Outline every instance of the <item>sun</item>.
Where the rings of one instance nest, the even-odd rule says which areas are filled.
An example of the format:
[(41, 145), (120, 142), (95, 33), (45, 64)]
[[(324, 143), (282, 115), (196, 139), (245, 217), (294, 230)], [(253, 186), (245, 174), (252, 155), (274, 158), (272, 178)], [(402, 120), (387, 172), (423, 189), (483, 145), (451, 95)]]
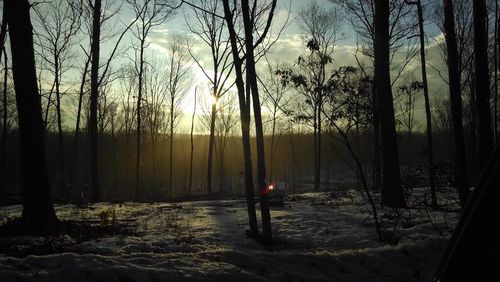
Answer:
[(208, 97), (208, 101), (210, 105), (216, 105), (217, 103), (217, 97), (216, 97), (213, 95), (209, 95)]

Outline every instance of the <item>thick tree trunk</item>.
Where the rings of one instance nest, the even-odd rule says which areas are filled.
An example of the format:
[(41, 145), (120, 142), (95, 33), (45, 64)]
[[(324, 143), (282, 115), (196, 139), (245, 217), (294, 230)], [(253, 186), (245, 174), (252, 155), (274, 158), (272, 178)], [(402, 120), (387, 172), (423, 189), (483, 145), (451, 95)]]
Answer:
[(100, 35), (101, 13), (101, 0), (95, 0), (93, 10), (93, 22), (92, 37), (91, 54), (92, 58), (91, 63), (91, 82), (90, 105), (89, 134), (90, 132), (90, 152), (91, 186), (91, 199), (94, 203), (100, 201), (99, 175), (98, 142), (98, 127), (97, 123), (99, 92), (98, 78), (100, 49)]
[(43, 233), (51, 231), (58, 222), (54, 209), (52, 200), (46, 159), (43, 123), (41, 109), (41, 103), (37, 83), (33, 43), (32, 27), (30, 19), (30, 3), (26, 0), (4, 0), (9, 31), (12, 59), (12, 69), (16, 96), (21, 150), (23, 205), (22, 218), (32, 233)]
[(455, 30), (453, 4), (451, 0), (443, 0), (444, 14), (444, 27), (447, 52), (447, 59), (449, 79), (449, 87), (451, 110), (453, 127), (455, 150), (455, 156), (454, 163), (455, 169), (455, 179), (459, 195), (461, 206), (464, 207), (467, 201), (469, 194), (468, 187), (467, 164), (463, 131), (462, 118), (462, 102), (460, 80), (460, 75), (458, 65), (459, 59), (457, 50), (457, 46)]
[(210, 130), (209, 145), (208, 149), (207, 170), (207, 194), (211, 194), (212, 192), (212, 178), (213, 172), (212, 174), (213, 168), (212, 170), (213, 164), (213, 153), (215, 141), (215, 132), (216, 110), (216, 103), (213, 103), (212, 106), (211, 110), (210, 123)]
[(488, 160), (493, 149), (493, 140), (490, 105), (490, 84), (488, 66), (488, 44), (486, 5), (485, 0), (473, 0), (474, 35), (475, 88), (477, 108), (478, 114), (479, 144), (479, 151), (478, 155), (479, 161), (479, 168), (482, 169)]
[(382, 174), (380, 162), (380, 123), (378, 111), (379, 108), (375, 84), (374, 80), (372, 88), (372, 94), (373, 122), (374, 152), (373, 165), (372, 188), (377, 191), (380, 190), (382, 181), (381, 178)]
[(379, 111), (381, 126), (381, 139), (383, 172), (382, 203), (387, 206), (394, 208), (405, 208), (406, 204), (400, 178), (400, 172), (397, 137), (395, 125), (395, 121), (392, 92), (391, 88), (389, 46), (389, 17), (390, 9), (388, 0), (375, 1), (375, 17), (374, 21), (375, 29), (374, 56), (375, 54), (375, 69), (376, 91), (379, 103)]
[(421, 68), (423, 84), (423, 90), (425, 105), (426, 122), (427, 140), (428, 154), (429, 176), (429, 181), (431, 193), (431, 205), (433, 208), (437, 208), (438, 204), (436, 195), (434, 177), (435, 172), (434, 163), (433, 139), (432, 126), (432, 120), (428, 86), (426, 66), (425, 47), (425, 42), (424, 21), (421, 0), (417, 0), (417, 8), (419, 27), (420, 51)]
[(235, 83), (237, 87), (240, 112), (240, 119), (242, 131), (242, 137), (243, 153), (245, 176), (245, 192), (250, 231), (250, 236), (254, 237), (254, 238), (258, 236), (258, 228), (255, 207), (255, 198), (252, 171), (251, 149), (250, 140), (250, 106), (245, 95), (245, 87), (243, 79), (242, 61), (239, 57), (239, 50), (237, 40), (237, 35), (234, 26), (232, 13), (229, 4), (229, 0), (223, 0), (225, 19), (228, 27), (234, 64), (234, 69), (236, 77)]

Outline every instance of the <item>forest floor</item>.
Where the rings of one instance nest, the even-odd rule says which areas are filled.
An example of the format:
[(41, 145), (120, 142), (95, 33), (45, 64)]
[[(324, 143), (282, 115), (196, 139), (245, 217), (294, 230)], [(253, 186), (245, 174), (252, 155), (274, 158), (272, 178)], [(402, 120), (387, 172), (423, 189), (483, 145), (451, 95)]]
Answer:
[[(248, 221), (245, 200), (217, 200), (171, 203), (101, 203), (78, 207), (71, 205), (56, 205), (57, 215), (63, 222), (82, 227), (81, 232), (70, 232), (48, 237), (18, 236), (0, 237), (0, 281), (236, 281), (430, 281), (459, 215), (456, 210), (458, 206), (454, 190), (440, 187), (439, 198), (442, 209), (437, 211), (426, 206), (423, 199), (427, 197), (427, 189), (413, 189), (408, 198), (411, 208), (396, 212), (378, 207), (384, 234), (393, 244), (383, 244), (378, 241), (370, 208), (363, 194), (354, 190), (286, 195), (284, 207), (272, 207), (273, 236), (280, 242), (272, 246), (264, 246), (245, 236)], [(0, 207), (0, 224), (20, 216), (21, 205)], [(107, 231), (97, 236), (86, 236), (85, 226), (95, 226)]]

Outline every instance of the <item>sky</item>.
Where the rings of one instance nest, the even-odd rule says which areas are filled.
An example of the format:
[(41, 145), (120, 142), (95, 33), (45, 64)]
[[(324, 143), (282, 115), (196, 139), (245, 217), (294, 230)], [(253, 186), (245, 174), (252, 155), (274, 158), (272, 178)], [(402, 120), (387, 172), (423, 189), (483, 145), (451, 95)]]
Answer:
[[(307, 51), (304, 41), (305, 36), (300, 25), (300, 21), (297, 17), (298, 13), (309, 1), (295, 0), (278, 0), (277, 6), (269, 36), (276, 37), (279, 31), (285, 24), (289, 20), (283, 32), (269, 51), (268, 55), (269, 61), (273, 64), (293, 64), (299, 56)], [(193, 8), (184, 3), (175, 16), (158, 26), (153, 27), (147, 39), (146, 58), (157, 57), (167, 59), (167, 47), (170, 37), (176, 34), (184, 35), (189, 38), (195, 55), (202, 63), (206, 67), (211, 65), (210, 52), (206, 45), (189, 31), (185, 21), (193, 21)], [(446, 84), (440, 76), (438, 70), (445, 74), (446, 70), (440, 47), (435, 43), (443, 38), (435, 24), (431, 22), (426, 25), (428, 66), (428, 77), (431, 96), (435, 93), (442, 95), (446, 92)], [(354, 55), (356, 48), (356, 34), (346, 19), (342, 18), (340, 33), (333, 56), (334, 66), (357, 65)], [(199, 98), (206, 100), (210, 98), (209, 84), (207, 79), (196, 63), (192, 62), (188, 64), (192, 74), (191, 87), (181, 107), (185, 117), (189, 117), (194, 107), (194, 92), (196, 87)], [(122, 4), (121, 8), (113, 19), (107, 22), (103, 29), (103, 34), (119, 33), (129, 23), (134, 19), (134, 13), (130, 6), (121, 1), (114, 1), (109, 0), (104, 3), (113, 3), (115, 8)], [(121, 55), (114, 60), (114, 68), (118, 68), (118, 66), (132, 63), (134, 55), (133, 49), (128, 47), (132, 45), (137, 45), (137, 40), (130, 31), (122, 39), (120, 50)], [(420, 62), (418, 56), (406, 66), (404, 77), (414, 72), (416, 79), (420, 79)], [(116, 35), (102, 44), (101, 62), (105, 61), (108, 57), (116, 40)], [(400, 52), (394, 57), (393, 66), (396, 70), (400, 66), (406, 52), (403, 47)], [(197, 103), (197, 114), (206, 112), (203, 107), (211, 103), (202, 101)], [(78, 81), (81, 76), (81, 69), (69, 73), (73, 81)], [(328, 0), (316, 0), (327, 9), (333, 9), (334, 5)], [(424, 115), (423, 106), (417, 105), (416, 115), (419, 120)], [(257, 66), (260, 71), (267, 69), (265, 60), (260, 60)], [(185, 128), (189, 122), (190, 118), (184, 118), (180, 126)], [(423, 99), (419, 99), (418, 103), (423, 104)], [(76, 50), (80, 51), (78, 45), (76, 43)], [(87, 42), (82, 39), (83, 45)], [(265, 106), (262, 112), (266, 113)], [(83, 57), (78, 60), (83, 62)]]
[[(272, 64), (293, 64), (298, 57), (306, 51), (304, 40), (304, 33), (301, 28), (298, 16), (298, 11), (306, 6), (309, 1), (293, 0), (289, 1), (278, 1), (271, 32), (274, 37), (288, 19), (288, 23), (277, 41), (269, 51), (269, 59)], [(428, 77), (431, 96), (437, 94), (441, 95), (446, 92), (446, 84), (437, 71), (446, 72), (441, 49), (436, 43), (443, 38), (435, 24), (430, 21), (425, 27), (427, 38), (427, 55), (428, 65)], [(186, 20), (191, 20), (192, 14), (191, 7), (184, 5), (177, 16), (156, 29), (150, 37), (151, 49), (161, 55), (169, 36), (174, 33), (191, 34), (186, 26)], [(333, 56), (334, 66), (356, 65), (354, 54), (356, 50), (356, 34), (346, 19), (342, 18), (340, 30), (340, 39), (337, 43)], [(195, 77), (191, 93), (195, 92), (193, 87), (198, 86), (198, 92), (203, 97), (210, 95), (207, 87), (208, 83), (202, 72), (197, 65), (193, 63), (192, 70)], [(420, 79), (420, 61), (418, 56), (407, 65), (404, 74), (399, 81), (403, 81), (408, 76), (413, 73), (415, 79)], [(193, 45), (199, 45), (197, 57), (202, 58), (208, 56), (209, 52), (201, 41), (194, 39)], [(183, 104), (184, 111), (188, 113), (192, 111), (194, 102), (192, 93), (187, 98)], [(400, 66), (406, 53), (406, 49), (404, 47), (395, 57), (394, 61), (395, 69)], [(417, 120), (424, 118), (423, 97), (418, 102), (416, 113)], [(334, 5), (329, 0), (319, 0), (317, 1), (327, 9), (333, 9)], [(266, 70), (266, 63), (263, 59), (257, 64), (260, 70)], [(204, 61), (209, 65), (211, 60)], [(263, 112), (267, 111), (264, 106)], [(398, 72), (394, 70), (393, 75)]]

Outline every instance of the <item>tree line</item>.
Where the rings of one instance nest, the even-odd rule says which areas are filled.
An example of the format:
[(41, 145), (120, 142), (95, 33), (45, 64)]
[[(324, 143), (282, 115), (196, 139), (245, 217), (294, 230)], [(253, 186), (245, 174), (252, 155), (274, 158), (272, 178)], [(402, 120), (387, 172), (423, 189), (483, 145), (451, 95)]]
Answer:
[[(19, 134), (22, 191), (24, 204), (23, 219), (35, 231), (43, 231), (57, 223), (52, 203), (51, 184), (59, 187), (59, 199), (71, 197), (77, 191), (87, 191), (86, 200), (97, 202), (106, 199), (102, 182), (113, 174), (115, 190), (118, 167), (135, 188), (126, 188), (132, 199), (140, 199), (146, 190), (165, 189), (165, 198), (192, 193), (194, 182), (202, 183), (202, 194), (214, 194), (214, 164), (218, 164), (218, 183), (232, 173), (241, 176), (248, 209), (250, 235), (268, 243), (272, 241), (271, 222), (268, 200), (270, 182), (287, 169), (304, 163), (302, 148), (294, 147), (301, 136), (313, 136), (307, 143), (312, 152), (313, 189), (321, 191), (325, 177), (324, 165), (332, 162), (325, 152), (343, 152), (356, 175), (358, 185), (366, 194), (377, 217), (372, 193), (381, 190), (382, 205), (397, 209), (406, 208), (405, 179), (415, 165), (411, 152), (419, 144), (426, 162), (423, 166), (431, 194), (430, 206), (439, 207), (436, 195), (438, 169), (436, 149), (448, 146), (439, 143), (452, 136), (450, 154), (454, 176), (451, 182), (457, 189), (462, 207), (467, 201), (470, 187), (492, 152), (497, 135), (498, 62), (499, 26), (498, 6), (485, 0), (428, 2), (420, 1), (331, 0), (328, 7), (313, 1), (298, 10), (298, 20), (304, 39), (301, 55), (291, 63), (274, 63), (269, 58), (270, 51), (289, 22), (289, 17), (277, 31), (273, 23), (278, 1), (219, 1), (129, 0), (123, 3), (111, 1), (51, 1), (34, 5), (26, 1), (4, 0), (0, 39), (3, 53), (2, 148), (2, 187), (6, 182), (8, 137)], [(428, 79), (426, 52), (428, 44), (425, 28), (431, 22), (442, 30), (445, 39), (439, 42), (449, 75), (439, 73), (448, 85), (449, 96), (432, 99)], [(157, 28), (164, 26), (179, 13), (182, 6), (192, 9), (192, 17), (185, 19), (189, 30), (211, 55), (202, 58), (192, 43), (178, 34), (166, 38), (165, 58), (147, 55)], [(335, 63), (335, 51), (345, 26), (357, 33), (356, 66), (340, 66)], [(204, 102), (196, 97), (199, 88), (193, 85), (192, 67), (198, 67), (209, 82), (210, 99)], [(179, 123), (185, 116), (181, 106), (194, 89), (195, 101), (188, 134), (179, 134)], [(425, 143), (416, 130), (416, 101), (421, 93), (424, 100), (425, 124)], [(418, 79), (407, 75), (409, 64), (418, 57), (420, 63)], [(55, 167), (49, 175), (46, 150), (55, 147)], [(262, 235), (257, 224), (255, 197), (261, 204)], [(204, 162), (206, 181), (200, 181), (200, 172), (195, 169), (194, 161)], [(196, 135), (193, 128), (197, 117), (208, 137)], [(276, 167), (279, 151), (291, 155), (286, 164)], [(125, 7), (134, 13), (131, 21), (120, 19), (120, 11)], [(75, 117), (74, 129), (64, 130), (72, 110)], [(240, 155), (237, 162), (224, 163), (228, 153)], [(205, 103), (202, 115), (196, 115), (197, 103)], [(206, 158), (197, 156), (201, 142)], [(184, 164), (183, 173), (175, 169), (181, 160)], [(165, 175), (163, 185), (157, 178)], [(165, 158), (158, 152), (166, 149)]]

